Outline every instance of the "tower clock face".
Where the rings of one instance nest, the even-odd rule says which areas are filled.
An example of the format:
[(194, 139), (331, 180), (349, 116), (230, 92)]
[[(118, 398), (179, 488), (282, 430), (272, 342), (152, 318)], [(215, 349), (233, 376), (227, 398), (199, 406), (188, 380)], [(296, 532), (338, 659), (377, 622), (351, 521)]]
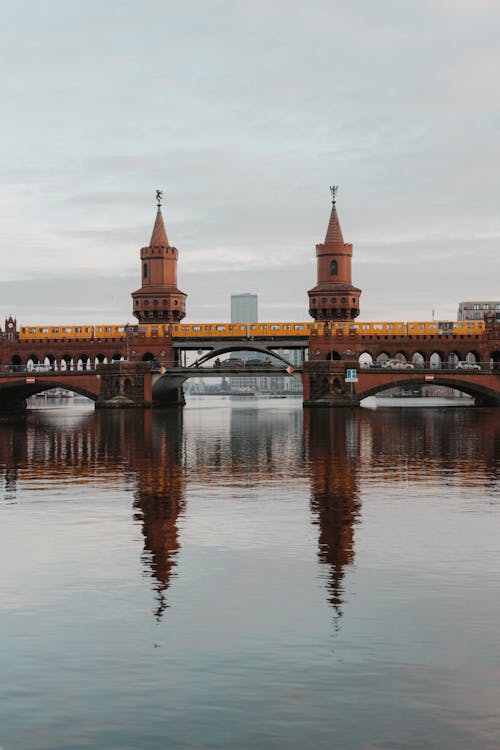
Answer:
[(11, 329), (15, 326), (14, 325), (12, 321), (11, 320), (8, 324), (8, 328)]

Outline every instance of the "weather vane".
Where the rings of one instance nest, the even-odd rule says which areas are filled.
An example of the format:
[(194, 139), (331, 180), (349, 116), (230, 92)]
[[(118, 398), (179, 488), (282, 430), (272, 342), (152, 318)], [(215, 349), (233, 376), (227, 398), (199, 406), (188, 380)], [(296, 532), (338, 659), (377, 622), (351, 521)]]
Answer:
[(158, 189), (157, 191), (156, 189), (156, 195), (157, 207), (159, 208), (161, 207), (161, 203), (163, 196), (163, 191)]
[(332, 203), (335, 204), (336, 200), (336, 194), (338, 190), (338, 185), (334, 186), (330, 186), (330, 191), (332, 195)]

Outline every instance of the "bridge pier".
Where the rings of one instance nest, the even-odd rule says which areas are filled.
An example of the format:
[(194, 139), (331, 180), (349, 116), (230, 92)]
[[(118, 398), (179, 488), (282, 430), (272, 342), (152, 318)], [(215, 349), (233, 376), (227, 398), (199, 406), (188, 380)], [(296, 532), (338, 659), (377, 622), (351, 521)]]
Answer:
[(100, 380), (100, 393), (95, 405), (95, 409), (132, 408), (151, 408), (153, 404), (152, 393), (153, 375), (150, 362), (133, 363), (124, 362), (118, 362), (112, 365), (97, 366), (97, 376)]
[(0, 413), (9, 412), (17, 412), (15, 413), (24, 412), (27, 408), (27, 402), (25, 398), (20, 398), (12, 397), (12, 393), (7, 397), (0, 397)]
[(351, 384), (345, 382), (347, 371), (351, 366), (355, 368), (357, 364), (343, 361), (317, 361), (305, 361), (303, 371), (303, 407), (329, 407), (342, 408), (359, 406), (359, 398), (351, 388)]

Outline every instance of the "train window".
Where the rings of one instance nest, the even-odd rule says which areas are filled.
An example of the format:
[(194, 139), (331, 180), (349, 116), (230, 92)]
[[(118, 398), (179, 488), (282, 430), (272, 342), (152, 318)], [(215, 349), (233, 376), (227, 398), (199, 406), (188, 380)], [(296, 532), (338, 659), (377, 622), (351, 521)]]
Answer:
[(223, 325), (217, 325), (216, 328), (216, 330), (222, 332), (223, 330), (224, 332), (226, 327)]
[(112, 331), (112, 330), (110, 326), (106, 326), (108, 327), (105, 327), (105, 332), (108, 333)]
[(392, 330), (394, 329), (394, 325), (392, 324), (387, 324), (387, 328), (388, 330)]
[(383, 324), (379, 323), (374, 323), (373, 326), (374, 329), (377, 330), (382, 330), (383, 328)]
[(251, 326), (251, 330), (254, 331), (256, 330), (257, 326), (253, 324)]
[(275, 331), (279, 330), (280, 328), (280, 326), (276, 324), (271, 324), (270, 329), (270, 330)]
[(418, 326), (419, 330), (425, 330), (425, 324), (421, 323)]
[(246, 329), (247, 328), (243, 325), (240, 325), (240, 331), (245, 331)]
[(193, 325), (192, 328), (193, 331), (201, 331), (201, 326), (199, 325)]
[(72, 332), (72, 328), (66, 327), (62, 329), (63, 333), (70, 333)]
[(294, 330), (304, 330), (304, 325), (300, 324), (295, 324), (294, 326)]
[(41, 328), (40, 331), (42, 333), (49, 333), (48, 328)]
[(123, 326), (117, 327), (117, 332), (122, 333), (120, 332), (124, 332), (124, 330), (125, 330)]
[(430, 322), (429, 327), (432, 330), (436, 330), (438, 329), (438, 325), (437, 324), (433, 324), (431, 323)]

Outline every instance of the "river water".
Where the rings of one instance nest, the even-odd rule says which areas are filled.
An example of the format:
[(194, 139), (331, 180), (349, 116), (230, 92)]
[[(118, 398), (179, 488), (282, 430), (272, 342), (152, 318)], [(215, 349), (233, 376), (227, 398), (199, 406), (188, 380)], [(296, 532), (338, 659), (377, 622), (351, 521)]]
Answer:
[(396, 750), (497, 750), (500, 746), (500, 410), (472, 408), (387, 408), (348, 410), (302, 410), (301, 401), (212, 398), (190, 400), (184, 412), (96, 412), (84, 405), (31, 411), (22, 417), (0, 417), (0, 654), (0, 746), (5, 750), (154, 750), (166, 748)]

